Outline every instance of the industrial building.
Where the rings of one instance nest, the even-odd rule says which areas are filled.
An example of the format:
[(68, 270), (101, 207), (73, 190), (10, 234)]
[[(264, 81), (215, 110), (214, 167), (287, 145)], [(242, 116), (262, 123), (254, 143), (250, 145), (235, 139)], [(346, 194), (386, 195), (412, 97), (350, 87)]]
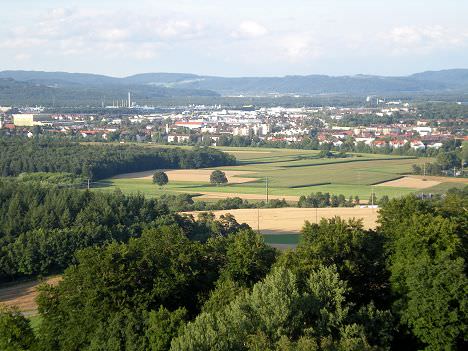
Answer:
[(38, 126), (51, 125), (53, 122), (51, 115), (47, 114), (36, 114), (28, 113), (26, 114), (13, 114), (13, 124), (18, 127), (27, 127)]

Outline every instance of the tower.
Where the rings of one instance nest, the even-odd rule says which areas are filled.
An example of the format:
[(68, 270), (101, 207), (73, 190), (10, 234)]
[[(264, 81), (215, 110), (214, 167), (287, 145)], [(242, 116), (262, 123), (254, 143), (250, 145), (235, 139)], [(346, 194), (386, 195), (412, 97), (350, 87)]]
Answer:
[(128, 108), (131, 108), (132, 107), (131, 102), (131, 94), (132, 93), (128, 92)]

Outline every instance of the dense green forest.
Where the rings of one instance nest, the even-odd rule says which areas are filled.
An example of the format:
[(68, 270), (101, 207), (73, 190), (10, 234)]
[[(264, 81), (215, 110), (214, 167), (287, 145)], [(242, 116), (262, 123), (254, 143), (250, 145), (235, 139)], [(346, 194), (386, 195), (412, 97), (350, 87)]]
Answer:
[(139, 237), (146, 226), (157, 226), (161, 224), (176, 223), (187, 231), (187, 236), (191, 239), (203, 240), (210, 235), (224, 235), (239, 226), (232, 217), (227, 216), (215, 223), (213, 216), (203, 216), (199, 222), (190, 217), (182, 217), (170, 211), (171, 198), (153, 199), (146, 199), (142, 196), (125, 196), (119, 191), (109, 194), (54, 187), (51, 183), (46, 186), (40, 185), (36, 182), (18, 182), (10, 180), (0, 180), (0, 282), (9, 281), (16, 278), (48, 274), (61, 271), (74, 261), (74, 251), (87, 247), (104, 244), (112, 241), (125, 242), (130, 238)]
[(34, 331), (26, 318), (14, 310), (0, 308), (0, 350), (326, 350), (464, 350), (468, 345), (468, 284), (467, 275), (468, 189), (450, 191), (442, 198), (422, 201), (413, 196), (391, 200), (380, 210), (379, 225), (376, 230), (364, 230), (361, 220), (324, 219), (318, 224), (305, 223), (297, 250), (280, 253), (265, 244), (261, 236), (227, 216), (217, 222), (211, 214), (203, 214), (198, 221), (173, 214), (163, 202), (118, 193), (106, 195), (68, 189), (48, 188), (9, 181), (1, 183), (1, 212), (2, 256), (0, 268), (11, 267), (19, 274), (35, 274), (67, 266), (62, 282), (57, 287), (43, 286), (38, 301), (42, 323)]
[(117, 174), (164, 168), (173, 169), (184, 168), (200, 168), (236, 164), (234, 156), (207, 147), (185, 150), (177, 148), (148, 148), (132, 145), (86, 145), (54, 139), (32, 139), (13, 137), (0, 137), (0, 175), (5, 176), (16, 176), (24, 172), (65, 172), (93, 179), (103, 179)]

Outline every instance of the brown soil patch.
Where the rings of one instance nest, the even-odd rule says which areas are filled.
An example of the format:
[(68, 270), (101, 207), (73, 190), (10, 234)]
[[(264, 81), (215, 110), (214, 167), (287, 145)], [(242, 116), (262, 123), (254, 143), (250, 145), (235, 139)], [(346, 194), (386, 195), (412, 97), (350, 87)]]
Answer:
[(399, 179), (398, 179), (378, 184), (375, 186), (397, 187), (408, 188), (419, 189), (423, 189), (432, 187), (437, 185), (441, 183), (441, 181), (424, 179), (420, 178), (408, 177), (404, 177)]
[[(314, 223), (322, 218), (330, 218), (335, 216), (339, 216), (344, 219), (357, 218), (363, 218), (363, 223), (365, 228), (375, 228), (379, 209), (353, 207), (355, 208), (317, 208), (289, 208), (267, 209), (243, 209), (223, 211), (213, 211), (217, 217), (223, 214), (229, 213), (233, 215), (239, 223), (246, 223), (256, 231), (258, 227), (261, 233), (266, 234), (278, 234), (299, 233), (306, 220)], [(192, 212), (195, 218), (198, 212)]]
[(37, 306), (36, 302), (37, 292), (37, 287), (44, 282), (52, 285), (56, 285), (61, 281), (62, 277), (60, 276), (55, 276), (41, 281), (37, 281), (37, 280), (19, 283), (1, 288), (0, 286), (0, 303), (10, 307), (16, 306), (20, 311), (24, 312), (28, 312), (32, 314), (37, 312)]
[[(116, 179), (152, 179), (153, 174), (157, 171), (163, 171), (167, 174), (169, 181), (180, 182), (209, 182), (211, 173), (213, 172), (213, 169), (182, 169), (180, 170), (155, 170), (140, 172), (123, 174), (113, 177)], [(230, 171), (222, 171), (226, 174), (229, 183), (234, 184), (251, 182), (257, 180), (257, 178), (238, 177), (239, 175), (252, 174), (255, 172), (247, 171)]]

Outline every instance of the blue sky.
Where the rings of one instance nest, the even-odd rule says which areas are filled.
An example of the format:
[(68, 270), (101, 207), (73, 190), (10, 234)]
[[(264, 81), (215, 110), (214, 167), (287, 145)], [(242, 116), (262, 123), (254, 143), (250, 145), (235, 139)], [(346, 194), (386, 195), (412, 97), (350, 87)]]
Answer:
[(13, 69), (84, 72), (122, 76), (145, 72), (185, 72), (201, 74), (232, 76), (261, 76), (302, 74), (360, 74), (403, 75), (421, 71), (454, 68), (468, 68), (468, 1), (460, 0), (282, 0), (239, 0), (235, 1), (209, 0), (134, 1), (108, 0), (40, 0), (3, 0), (0, 15), (0, 70)]

